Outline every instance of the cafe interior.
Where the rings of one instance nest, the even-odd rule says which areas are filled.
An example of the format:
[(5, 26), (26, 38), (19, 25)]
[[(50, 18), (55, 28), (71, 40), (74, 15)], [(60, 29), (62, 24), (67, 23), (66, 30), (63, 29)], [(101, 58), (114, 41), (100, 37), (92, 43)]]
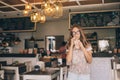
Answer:
[(120, 0), (0, 0), (0, 80), (67, 80), (69, 68), (66, 62), (66, 58), (68, 50), (67, 47), (64, 51), (64, 53), (60, 51), (60, 46), (67, 44), (69, 37), (69, 33), (72, 25), (77, 24), (81, 26), (84, 31), (87, 38), (90, 42), (92, 46), (92, 63), (90, 64), (91, 76), (90, 75), (91, 80), (120, 80)]

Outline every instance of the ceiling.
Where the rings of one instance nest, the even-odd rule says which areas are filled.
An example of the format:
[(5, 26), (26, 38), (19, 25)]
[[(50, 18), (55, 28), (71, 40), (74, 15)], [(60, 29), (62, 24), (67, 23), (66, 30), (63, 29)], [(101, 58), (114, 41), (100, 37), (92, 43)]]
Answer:
[[(0, 0), (0, 18), (11, 17), (13, 14), (19, 16), (23, 16), (22, 13), (22, 12), (24, 9), (25, 3), (30, 2), (31, 4), (35, 4), (34, 5), (33, 9), (38, 8), (36, 9), (40, 9), (41, 6), (40, 5), (42, 1), (45, 1), (43, 0)], [(62, 2), (64, 9), (63, 7), (64, 10), (69, 9), (75, 9), (77, 6), (79, 8), (81, 6), (91, 5), (106, 4), (119, 4), (120, 7), (120, 0), (67, 0), (63, 2)]]

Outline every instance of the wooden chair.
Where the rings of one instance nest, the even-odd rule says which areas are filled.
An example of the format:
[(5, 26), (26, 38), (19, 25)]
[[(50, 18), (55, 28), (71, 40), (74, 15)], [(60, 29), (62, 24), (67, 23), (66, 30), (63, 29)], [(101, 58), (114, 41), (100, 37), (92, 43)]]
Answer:
[(119, 77), (120, 73), (120, 62), (119, 57), (116, 57), (115, 55), (115, 57), (112, 61), (113, 68), (113, 72), (114, 80), (120, 80), (120, 75)]
[(27, 61), (25, 62), (26, 68), (26, 72), (28, 72), (32, 70), (32, 62), (31, 61)]

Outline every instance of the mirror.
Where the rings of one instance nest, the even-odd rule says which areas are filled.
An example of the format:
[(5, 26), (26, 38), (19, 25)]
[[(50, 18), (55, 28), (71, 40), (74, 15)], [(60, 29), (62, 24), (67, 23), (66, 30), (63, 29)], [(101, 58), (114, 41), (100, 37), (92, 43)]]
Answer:
[(54, 52), (60, 48), (61, 44), (64, 40), (64, 35), (57, 35), (59, 36), (55, 35), (56, 36), (52, 35), (49, 35), (45, 37), (46, 49), (47, 50), (52, 51), (50, 52)]

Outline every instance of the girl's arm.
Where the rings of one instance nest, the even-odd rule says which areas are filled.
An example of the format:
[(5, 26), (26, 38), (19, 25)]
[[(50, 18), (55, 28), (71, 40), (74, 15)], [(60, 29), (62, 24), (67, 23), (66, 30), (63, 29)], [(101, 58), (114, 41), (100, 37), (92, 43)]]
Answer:
[(90, 49), (88, 50), (85, 48), (81, 42), (79, 42), (80, 47), (82, 50), (85, 56), (87, 62), (90, 63), (92, 62), (92, 48), (89, 46)]
[(74, 47), (70, 46), (66, 57), (67, 63), (68, 65), (71, 64), (72, 58), (72, 52), (73, 48)]
[(85, 56), (86, 60), (88, 63), (92, 63), (92, 51), (91, 50), (87, 51), (86, 48), (83, 47), (82, 49)]
[(73, 37), (71, 40), (71, 43), (68, 50), (67, 57), (66, 55), (67, 64), (71, 64), (72, 58), (72, 54), (74, 42), (73, 43), (74, 39)]

